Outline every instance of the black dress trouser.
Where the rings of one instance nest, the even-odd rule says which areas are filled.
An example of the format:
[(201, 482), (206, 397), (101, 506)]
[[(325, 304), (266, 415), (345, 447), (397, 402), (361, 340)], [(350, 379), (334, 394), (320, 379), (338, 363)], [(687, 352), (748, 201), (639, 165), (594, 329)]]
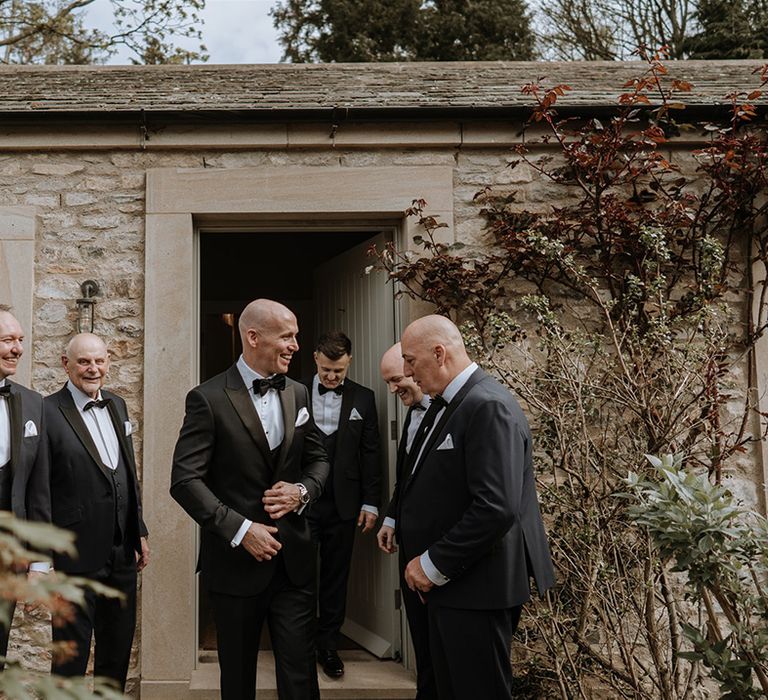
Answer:
[(75, 606), (73, 619), (61, 624), (54, 621), (52, 633), (53, 642), (73, 642), (75, 655), (67, 659), (53, 659), (51, 672), (64, 676), (83, 676), (87, 670), (92, 634), (95, 638), (94, 675), (106, 677), (115, 681), (121, 689), (125, 688), (136, 621), (136, 585), (137, 579), (136, 556), (131, 547), (121, 544), (113, 546), (109, 559), (103, 567), (96, 571), (78, 575), (116, 589), (124, 595), (123, 600), (96, 595), (90, 588), (84, 591), (85, 602), (83, 608)]
[(262, 628), (265, 621), (268, 625), (275, 659), (278, 696), (281, 700), (319, 700), (319, 692), (312, 634), (314, 626), (314, 587), (311, 581), (305, 586), (296, 586), (288, 579), (282, 557), (278, 553), (276, 570), (266, 589), (253, 596), (236, 596), (209, 590), (208, 593), (216, 627), (222, 700), (254, 700), (255, 696), (258, 651)]

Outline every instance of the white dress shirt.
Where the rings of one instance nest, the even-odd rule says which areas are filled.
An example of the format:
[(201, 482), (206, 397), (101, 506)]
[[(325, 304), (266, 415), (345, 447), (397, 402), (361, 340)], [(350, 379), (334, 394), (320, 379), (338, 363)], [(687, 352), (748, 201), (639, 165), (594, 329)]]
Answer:
[[(263, 396), (253, 390), (253, 381), (265, 378), (247, 365), (241, 354), (237, 362), (237, 368), (244, 382), (257, 413), (266, 436), (270, 449), (273, 450), (281, 444), (284, 438), (285, 430), (279, 393), (276, 389), (271, 389)], [(239, 546), (245, 534), (253, 522), (246, 517), (230, 543), (233, 548)]]
[[(119, 458), (119, 444), (117, 435), (107, 407), (94, 407), (85, 412), (84, 406), (93, 399), (76, 387), (72, 382), (68, 380), (67, 388), (70, 392), (77, 408), (97, 448), (102, 463), (113, 471), (117, 469)], [(101, 400), (101, 393), (99, 390), (96, 400)]]
[[(448, 405), (461, 389), (472, 374), (478, 369), (478, 365), (473, 362), (451, 381), (441, 395)], [(420, 562), (424, 572), (431, 582), (438, 586), (442, 586), (449, 581), (435, 566), (431, 560), (427, 550), (420, 556)], [(420, 460), (425, 446), (443, 414), (445, 407), (437, 413), (432, 429), (426, 437), (416, 463)]]
[(278, 391), (272, 388), (263, 396), (253, 390), (253, 381), (265, 378), (247, 365), (242, 355), (237, 361), (237, 366), (260, 420), (271, 451), (277, 448), (282, 442), (285, 434), (281, 403)]
[[(10, 418), (7, 398), (0, 398), (0, 467), (4, 466), (10, 461), (11, 453), (11, 441)], [(5, 386), (6, 382), (5, 377), (0, 382), (0, 387)]]
[[(330, 390), (321, 395), (319, 390), (320, 382), (317, 373), (313, 378), (312, 401), (313, 415), (316, 425), (325, 435), (329, 436), (338, 431), (341, 414), (342, 395)], [(360, 510), (372, 513), (378, 517), (378, 508), (364, 503)], [(339, 385), (344, 386), (343, 382)]]
[[(320, 385), (319, 376), (315, 375), (313, 380), (312, 397), (312, 403), (313, 415), (316, 425), (325, 435), (330, 436), (338, 430), (341, 411), (342, 395), (338, 394), (331, 390), (321, 395), (319, 389)], [(339, 386), (343, 386), (343, 381)]]

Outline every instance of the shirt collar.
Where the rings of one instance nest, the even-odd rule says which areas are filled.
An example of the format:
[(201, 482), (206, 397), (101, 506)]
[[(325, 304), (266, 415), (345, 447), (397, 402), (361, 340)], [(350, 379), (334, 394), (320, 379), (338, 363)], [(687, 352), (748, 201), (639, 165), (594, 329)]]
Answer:
[(418, 405), (421, 405), (423, 408), (428, 409), (431, 402), (431, 398), (429, 394), (424, 393), (421, 400)]
[(2, 378), (4, 379), (0, 379), (0, 387), (2, 387), (6, 385), (6, 378)]
[(254, 380), (267, 378), (254, 370), (246, 363), (242, 354), (241, 354), (236, 365), (247, 388), (251, 388), (253, 384)]
[(450, 382), (442, 393), (443, 398), (448, 404), (452, 400), (464, 385), (471, 375), (478, 369), (478, 365), (474, 362), (473, 362), (460, 373)]
[[(76, 405), (81, 412), (83, 411), (86, 404), (91, 401), (94, 400), (77, 387), (68, 379), (66, 387), (70, 392)], [(96, 400), (102, 400), (101, 392), (99, 389)]]

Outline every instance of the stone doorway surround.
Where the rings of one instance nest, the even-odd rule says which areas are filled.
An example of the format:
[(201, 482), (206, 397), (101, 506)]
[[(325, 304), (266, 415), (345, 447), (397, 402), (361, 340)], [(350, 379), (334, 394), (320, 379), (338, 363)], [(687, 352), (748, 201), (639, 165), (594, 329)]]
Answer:
[(198, 308), (196, 232), (201, 225), (282, 226), (290, 236), (290, 227), (321, 227), (329, 222), (372, 223), (399, 227), (403, 241), (410, 242), (417, 231), (417, 222), (403, 214), (415, 198), (427, 200), (429, 213), (447, 224), (446, 237), (453, 240), (453, 168), (444, 166), (396, 167), (284, 167), (232, 169), (155, 169), (147, 171), (146, 192), (144, 421), (143, 430), (143, 513), (151, 535), (153, 562), (143, 576), (141, 623), (141, 699), (180, 700), (196, 696), (189, 685), (197, 666), (195, 570), (196, 558), (196, 531), (194, 523), (168, 495), (172, 454), (184, 412), (186, 392), (198, 382)]

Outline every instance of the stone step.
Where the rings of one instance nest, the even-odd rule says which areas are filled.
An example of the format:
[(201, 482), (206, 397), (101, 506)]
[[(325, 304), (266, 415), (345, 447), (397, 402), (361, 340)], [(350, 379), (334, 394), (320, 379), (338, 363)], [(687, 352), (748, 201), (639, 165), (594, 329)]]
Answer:
[[(345, 675), (339, 679), (330, 679), (318, 668), (319, 685), (322, 700), (413, 700), (416, 694), (414, 673), (405, 669), (400, 663), (390, 660), (381, 660), (362, 650), (344, 650), (339, 653), (345, 665)], [(204, 663), (193, 672), (189, 688), (189, 700), (219, 700), (219, 668), (212, 658), (210, 663)], [(277, 700), (274, 657), (270, 651), (261, 651), (259, 655), (257, 678), (257, 700)]]

